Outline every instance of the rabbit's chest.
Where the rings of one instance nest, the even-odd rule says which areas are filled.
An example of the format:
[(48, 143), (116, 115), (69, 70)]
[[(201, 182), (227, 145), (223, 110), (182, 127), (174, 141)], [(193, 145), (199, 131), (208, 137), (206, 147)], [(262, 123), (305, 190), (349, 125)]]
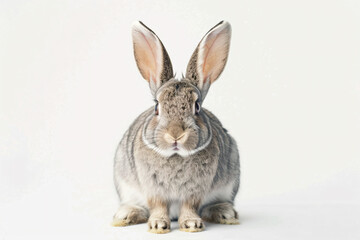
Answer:
[(209, 156), (201, 155), (195, 155), (187, 158), (183, 158), (177, 155), (167, 158), (158, 157), (154, 159), (151, 155), (141, 154), (138, 158), (139, 163), (137, 167), (138, 171), (138, 177), (142, 186), (142, 188), (147, 195), (161, 195), (167, 198), (179, 199), (180, 198), (195, 194), (202, 194), (207, 192), (210, 188), (215, 175), (218, 161), (216, 155)]

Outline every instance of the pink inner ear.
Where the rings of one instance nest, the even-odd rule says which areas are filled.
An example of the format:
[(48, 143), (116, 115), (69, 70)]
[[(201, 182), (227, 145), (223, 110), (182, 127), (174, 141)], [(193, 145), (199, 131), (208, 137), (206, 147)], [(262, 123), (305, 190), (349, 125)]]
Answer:
[(156, 72), (157, 69), (156, 64), (156, 58), (154, 52), (154, 47), (155, 49), (154, 43), (152, 44), (147, 40), (146, 36), (142, 33), (141, 34), (143, 37), (145, 43), (149, 49), (151, 54), (148, 54), (148, 56), (143, 56), (147, 59), (144, 60), (147, 61), (143, 64), (147, 64), (149, 66), (149, 70), (150, 70), (148, 74), (149, 75), (149, 79), (152, 79), (155, 83), (156, 79), (151, 74), (151, 72)]
[(155, 83), (160, 76), (161, 70), (161, 62), (162, 55), (160, 42), (155, 35), (141, 25), (136, 25), (133, 30), (133, 34), (134, 50), (135, 58), (139, 69), (144, 79), (148, 81), (152, 79)]
[(203, 83), (205, 83), (209, 77), (210, 83), (213, 83), (219, 76), (223, 70), (227, 59), (230, 41), (230, 36), (231, 32), (230, 27), (225, 25), (225, 27), (221, 26), (217, 29), (215, 29), (206, 36), (201, 44), (200, 52), (199, 57), (199, 63), (203, 65), (201, 69), (203, 78)]
[[(204, 83), (211, 73), (211, 64), (213, 63), (215, 55), (213, 52), (216, 49), (212, 49), (216, 47), (216, 41), (219, 36), (216, 36), (212, 38), (209, 35), (209, 40), (208, 38), (205, 46), (206, 50), (203, 52), (205, 53), (203, 67), (203, 72), (209, 74), (204, 74)], [(212, 80), (210, 78), (211, 82), (212, 84)]]

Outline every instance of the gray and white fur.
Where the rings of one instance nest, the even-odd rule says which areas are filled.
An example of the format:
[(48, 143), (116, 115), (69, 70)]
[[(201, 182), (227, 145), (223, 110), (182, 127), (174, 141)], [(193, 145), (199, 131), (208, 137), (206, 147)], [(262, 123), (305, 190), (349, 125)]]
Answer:
[(227, 224), (238, 224), (238, 215), (232, 206), (239, 187), (240, 167), (238, 150), (235, 140), (229, 135), (215, 115), (201, 106), (210, 86), (219, 76), (223, 70), (227, 60), (231, 35), (231, 27), (229, 23), (222, 21), (211, 29), (200, 42), (190, 60), (185, 77), (179, 80), (174, 78), (170, 59), (161, 41), (153, 31), (140, 22), (134, 23), (132, 32), (135, 58), (142, 77), (148, 81), (152, 93), (155, 99), (156, 105), (143, 112), (133, 123), (123, 137), (116, 151), (114, 167), (114, 181), (120, 200), (120, 206), (118, 212), (114, 215), (113, 226), (120, 226), (148, 222), (149, 231), (155, 233), (165, 233), (170, 231), (170, 219), (178, 219), (181, 231), (196, 232), (204, 229), (204, 221)]

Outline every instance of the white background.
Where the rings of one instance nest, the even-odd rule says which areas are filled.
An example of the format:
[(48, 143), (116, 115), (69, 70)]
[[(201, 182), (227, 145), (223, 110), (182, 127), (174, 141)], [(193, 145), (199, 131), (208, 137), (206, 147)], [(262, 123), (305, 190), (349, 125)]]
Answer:
[[(244, 1), (81, 1), (47, 0), (9, 1), (1, 0), (0, 6), (0, 239), (53, 239), (65, 237), (99, 239), (125, 239), (174, 238), (208, 239), (212, 237), (248, 239), (359, 239), (360, 183), (360, 2), (356, 0), (320, 1), (252, 0)], [(184, 72), (188, 61), (199, 40), (211, 27), (224, 18), (232, 24), (233, 33), (228, 63), (219, 80), (211, 87), (204, 106), (214, 112), (238, 142), (242, 166), (241, 189), (235, 205), (240, 213), (241, 226), (207, 225), (207, 232), (193, 234), (178, 232), (176, 222), (170, 235), (156, 236), (146, 232), (146, 225), (112, 229), (109, 225), (118, 203), (112, 180), (112, 168), (115, 149), (123, 134), (137, 115), (153, 104), (148, 86), (137, 70), (132, 51), (131, 25), (134, 20), (141, 20), (158, 34), (168, 51), (178, 76)]]

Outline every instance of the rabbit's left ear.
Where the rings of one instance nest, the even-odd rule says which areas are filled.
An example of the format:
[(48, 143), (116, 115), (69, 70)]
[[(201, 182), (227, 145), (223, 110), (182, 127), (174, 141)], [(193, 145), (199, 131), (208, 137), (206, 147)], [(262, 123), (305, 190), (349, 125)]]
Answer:
[(155, 95), (157, 89), (164, 83), (169, 80), (173, 77), (173, 71), (171, 62), (167, 52), (161, 41), (153, 31), (141, 22), (134, 22), (132, 29), (132, 33), (134, 52), (136, 62), (139, 70), (144, 79), (148, 81), (149, 83), (152, 94)]
[(223, 70), (227, 61), (230, 44), (231, 34), (231, 26), (228, 22), (222, 21), (209, 30), (209, 31), (203, 38), (198, 45), (191, 58), (189, 63), (187, 67), (186, 76), (191, 82), (199, 88), (202, 94), (202, 100), (204, 99), (211, 84), (219, 77)]

